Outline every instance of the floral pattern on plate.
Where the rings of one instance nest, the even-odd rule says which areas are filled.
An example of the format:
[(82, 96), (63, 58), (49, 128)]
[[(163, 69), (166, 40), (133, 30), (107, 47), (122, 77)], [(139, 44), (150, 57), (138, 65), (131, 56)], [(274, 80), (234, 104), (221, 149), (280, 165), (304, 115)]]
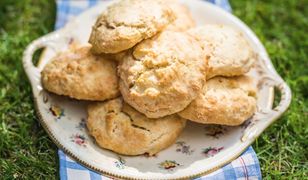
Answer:
[(207, 125), (205, 128), (205, 135), (208, 136), (212, 137), (216, 139), (218, 139), (222, 136), (226, 134), (228, 130), (228, 127), (220, 125)]
[(171, 171), (175, 168), (182, 165), (180, 165), (180, 164), (173, 160), (166, 160), (164, 161), (160, 163), (159, 162), (159, 167), (160, 169), (164, 169), (170, 171)]
[(71, 136), (71, 142), (73, 142), (78, 145), (84, 147), (86, 147), (86, 139), (84, 135), (76, 134), (75, 134)]
[(207, 147), (209, 148), (205, 148), (202, 152), (206, 157), (211, 157), (215, 155), (220, 152), (220, 151), (224, 149), (224, 147), (218, 147), (220, 148), (212, 147)]
[(62, 118), (64, 115), (65, 117), (64, 110), (64, 109), (57, 105), (52, 105), (51, 107), (50, 105), (49, 111), (50, 111), (52, 115), (56, 117), (56, 120), (58, 120)]
[(84, 130), (86, 127), (86, 120), (83, 118), (82, 118), (78, 125), (75, 127), (79, 130)]
[(114, 162), (115, 166), (119, 169), (124, 169), (126, 165), (126, 162), (124, 158), (123, 160), (123, 158), (119, 156), (118, 158), (119, 159)]
[(190, 155), (193, 154), (194, 150), (195, 149), (191, 149), (190, 145), (187, 145), (186, 142), (182, 141), (178, 141), (177, 143), (176, 141), (176, 147), (177, 145), (176, 152), (180, 152), (186, 155)]

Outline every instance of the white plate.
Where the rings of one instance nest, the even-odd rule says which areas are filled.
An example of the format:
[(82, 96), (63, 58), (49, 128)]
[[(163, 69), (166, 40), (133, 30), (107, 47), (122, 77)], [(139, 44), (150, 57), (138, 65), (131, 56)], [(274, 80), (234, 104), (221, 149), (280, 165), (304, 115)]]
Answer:
[[(77, 101), (47, 93), (42, 88), (40, 80), (40, 72), (44, 66), (57, 52), (66, 50), (69, 45), (72, 41), (82, 43), (86, 43), (90, 33), (91, 27), (99, 14), (103, 11), (110, 2), (106, 1), (80, 15), (72, 21), (64, 28), (44, 36), (32, 42), (25, 51), (23, 61), (25, 70), (31, 83), (35, 100), (36, 110), (38, 114), (40, 122), (48, 133), (57, 146), (63, 150), (77, 161), (85, 166), (109, 176), (121, 178), (135, 179), (168, 179), (191, 178), (209, 173), (235, 159), (272, 123), (286, 110), (289, 105), (291, 98), (291, 92), (289, 88), (275, 70), (263, 46), (253, 32), (242, 22), (237, 18), (221, 9), (207, 2), (196, 0), (182, 0), (182, 2), (188, 5), (199, 25), (211, 23), (216, 23), (229, 25), (243, 32), (248, 39), (254, 49), (258, 54), (258, 62), (250, 74), (254, 76), (258, 81), (258, 112), (249, 120), (241, 126), (236, 127), (212, 126), (208, 126), (189, 123), (184, 132), (174, 145), (152, 157), (139, 156), (135, 157), (120, 156), (110, 151), (99, 148), (88, 134), (85, 126), (85, 120), (87, 116), (85, 109), (86, 102)], [(32, 62), (33, 53), (38, 49), (46, 47), (38, 66), (34, 66)], [(281, 92), (281, 99), (278, 106), (272, 109), (274, 86)]]

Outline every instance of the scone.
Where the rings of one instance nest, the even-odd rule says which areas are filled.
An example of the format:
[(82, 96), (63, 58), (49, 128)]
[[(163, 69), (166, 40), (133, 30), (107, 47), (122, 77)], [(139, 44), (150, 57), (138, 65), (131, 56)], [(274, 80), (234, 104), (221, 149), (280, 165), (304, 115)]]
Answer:
[(167, 3), (174, 13), (176, 17), (176, 18), (170, 25), (169, 24), (165, 30), (176, 31), (185, 31), (194, 27), (195, 27), (195, 22), (188, 8), (188, 7), (183, 4), (182, 4), (176, 0), (177, 1), (173, 1), (169, 0)]
[(132, 49), (127, 49), (129, 50), (122, 51), (118, 53), (112, 54), (99, 54), (105, 56), (106, 56), (115, 61), (119, 61), (118, 62), (122, 61), (122, 60), (127, 54), (131, 52)]
[(192, 35), (199, 41), (204, 50), (204, 52), (209, 58), (208, 64), (209, 64), (208, 72), (207, 77), (209, 79), (215, 76), (235, 76), (242, 75), (249, 71), (253, 64), (255, 60), (255, 54), (249, 44), (241, 33), (230, 27), (222, 25), (203, 25), (205, 26), (198, 27), (191, 30), (188, 32)]
[(143, 40), (151, 37), (161, 31), (176, 18), (172, 10), (161, 0), (122, 0), (116, 3), (115, 3), (108, 7), (106, 11), (99, 17), (96, 23), (93, 27), (91, 35), (89, 41), (93, 48), (93, 52), (98, 53), (117, 53), (124, 50), (128, 49), (132, 47), (138, 43)]
[(207, 82), (203, 92), (184, 110), (178, 114), (182, 117), (199, 123), (208, 124), (215, 124), (235, 126), (242, 124), (246, 120), (252, 116), (256, 110), (256, 86), (251, 77), (245, 76), (240, 76), (238, 77), (227, 78), (223, 77), (216, 77), (209, 80)]
[(123, 102), (122, 98), (116, 98), (118, 99), (110, 100), (105, 102), (89, 105), (88, 110), (88, 115), (87, 126), (90, 133), (95, 139), (99, 146), (124, 155), (139, 155), (147, 153), (153, 155), (173, 144), (185, 126), (186, 120), (176, 115), (167, 116), (163, 118), (155, 119), (149, 119), (131, 107), (127, 104)]
[(81, 100), (89, 100), (100, 101), (108, 99), (117, 97), (119, 94), (118, 85), (118, 81), (116, 69), (116, 62), (99, 56), (93, 55), (90, 51), (91, 46), (87, 46), (79, 48), (70, 50), (59, 54), (50, 61), (44, 68), (41, 74), (41, 78), (43, 87), (49, 91), (59, 95), (64, 95), (73, 98)]
[(120, 63), (118, 69), (120, 77), (120, 90), (125, 101), (136, 109), (150, 118), (157, 118), (176, 113), (182, 110), (200, 94), (205, 83), (206, 67), (206, 59), (202, 52), (202, 50), (197, 41), (192, 37), (185, 33), (177, 32), (165, 31), (160, 34), (150, 39), (143, 41), (135, 47), (131, 54), (126, 56)]

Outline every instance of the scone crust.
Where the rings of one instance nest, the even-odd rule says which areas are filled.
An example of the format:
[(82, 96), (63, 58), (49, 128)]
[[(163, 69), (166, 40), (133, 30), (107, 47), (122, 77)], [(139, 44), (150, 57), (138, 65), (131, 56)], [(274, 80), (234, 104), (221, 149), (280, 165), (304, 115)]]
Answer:
[(184, 109), (202, 90), (205, 83), (206, 67), (206, 59), (203, 55), (202, 50), (194, 38), (185, 33), (177, 32), (165, 31), (160, 34), (150, 39), (144, 41), (137, 45), (131, 54), (127, 56), (120, 62), (118, 70), (120, 77), (120, 90), (125, 101), (139, 111), (143, 113), (150, 118), (157, 118), (176, 113)]
[(95, 25), (93, 26), (91, 35), (89, 41), (93, 46), (92, 50), (96, 53), (117, 53), (132, 47), (144, 39), (150, 38), (162, 30), (176, 18), (173, 12), (163, 1), (157, 0), (122, 0), (116, 3), (115, 3), (108, 7), (106, 11), (99, 17)]
[(236, 76), (243, 75), (249, 71), (255, 61), (256, 56), (251, 47), (245, 38), (242, 33), (228, 26), (222, 25), (216, 25), (206, 25), (195, 28), (190, 30), (189, 33), (195, 37), (200, 43), (204, 50), (205, 55), (209, 57), (208, 66), (209, 64), (207, 78), (209, 79), (216, 76)]
[(41, 78), (43, 87), (49, 91), (59, 95), (63, 95), (68, 96), (75, 99), (83, 100), (87, 100), (100, 101), (117, 97), (119, 95), (118, 84), (118, 79), (116, 69), (117, 63), (113, 61), (107, 59), (103, 57), (94, 55), (90, 52), (91, 46), (86, 46), (67, 51), (59, 54), (52, 59), (44, 68), (41, 74)]
[(167, 3), (174, 13), (176, 17), (176, 18), (170, 25), (169, 24), (165, 30), (174, 31), (186, 31), (196, 26), (196, 24), (193, 18), (191, 13), (186, 5), (179, 3), (181, 2), (175, 1), (167, 1)]
[(155, 119), (150, 119), (137, 111), (127, 104), (123, 102), (122, 97), (108, 101), (89, 105), (88, 110), (88, 115), (87, 126), (90, 133), (95, 139), (99, 146), (124, 155), (139, 155), (147, 153), (153, 155), (173, 144), (185, 126), (186, 120), (176, 115), (167, 116), (163, 118)]
[(238, 77), (227, 78), (223, 77), (216, 77), (209, 80), (207, 82), (203, 92), (184, 110), (178, 113), (181, 117), (188, 119), (195, 122), (206, 124), (215, 124), (235, 126), (242, 124), (246, 120), (252, 116), (256, 110), (256, 87), (254, 82), (252, 78), (248, 76), (240, 76)]

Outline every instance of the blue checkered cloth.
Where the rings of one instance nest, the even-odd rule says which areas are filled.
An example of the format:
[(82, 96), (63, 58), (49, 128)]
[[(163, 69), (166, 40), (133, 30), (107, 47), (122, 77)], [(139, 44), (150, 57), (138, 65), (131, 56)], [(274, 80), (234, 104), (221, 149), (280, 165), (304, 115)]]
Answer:
[[(259, 162), (255, 153), (252, 147), (250, 147), (239, 157), (233, 161), (229, 164), (208, 175), (196, 179), (199, 180), (226, 180), (241, 179), (245, 180), (252, 179), (262, 179), (261, 174)], [(87, 168), (77, 163), (68, 156), (63, 153), (60, 149), (58, 152), (60, 160), (60, 180), (105, 180), (110, 179)], [(57, 14), (56, 29), (63, 27), (69, 20), (82, 12), (87, 9), (97, 4), (100, 0), (57, 0)], [(231, 12), (231, 8), (227, 0), (207, 0), (210, 2), (226, 10), (227, 11)]]

